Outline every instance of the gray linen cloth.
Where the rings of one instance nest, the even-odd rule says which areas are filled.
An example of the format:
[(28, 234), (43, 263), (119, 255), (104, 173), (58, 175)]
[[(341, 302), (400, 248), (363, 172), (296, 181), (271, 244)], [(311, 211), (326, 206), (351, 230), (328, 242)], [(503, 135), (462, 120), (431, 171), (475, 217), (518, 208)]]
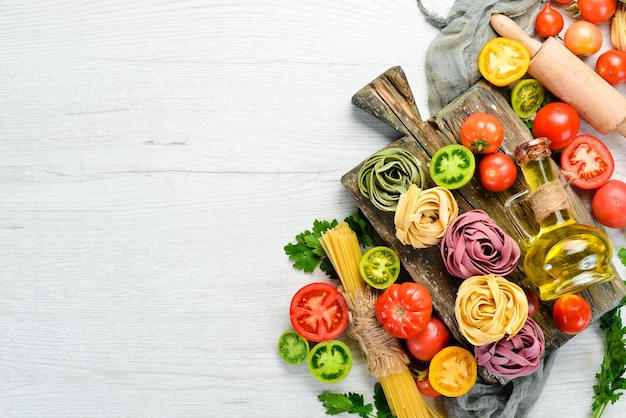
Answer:
[(493, 13), (501, 13), (513, 19), (529, 35), (534, 34), (534, 19), (545, 3), (540, 0), (457, 0), (453, 5), (446, 19), (423, 5), (423, 1), (417, 0), (418, 5), (428, 22), (441, 30), (429, 46), (426, 56), (426, 73), (429, 84), (429, 109), (433, 115), (479, 80), (481, 75), (478, 69), (478, 56), (483, 45), (497, 35), (488, 22)]
[[(511, 18), (530, 35), (534, 35), (534, 19), (543, 6), (543, 0), (457, 0), (452, 7), (446, 19), (424, 6), (422, 1), (417, 0), (418, 5), (428, 22), (441, 30), (429, 46), (426, 57), (426, 73), (429, 84), (429, 109), (433, 115), (481, 79), (477, 64), (480, 50), (487, 41), (497, 36), (489, 23), (490, 16), (494, 13), (501, 13)], [(498, 383), (490, 384), (480, 379), (467, 394), (457, 398), (445, 398), (445, 404), (449, 417), (512, 418), (526, 417), (541, 394), (556, 354), (555, 352), (543, 359), (540, 368), (532, 375)]]

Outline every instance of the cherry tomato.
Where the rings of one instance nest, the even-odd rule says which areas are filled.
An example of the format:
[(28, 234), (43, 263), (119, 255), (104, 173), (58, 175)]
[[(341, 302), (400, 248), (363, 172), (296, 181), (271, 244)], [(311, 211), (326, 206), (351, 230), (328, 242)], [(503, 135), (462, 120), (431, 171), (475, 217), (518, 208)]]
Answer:
[(406, 282), (401, 284), (394, 284), (385, 290), (377, 299), (375, 305), (376, 316), (386, 332), (395, 337), (404, 339), (411, 338), (425, 329), (430, 319), (432, 312), (432, 299), (430, 294), (426, 287), (414, 282)]
[(388, 287), (396, 281), (400, 272), (400, 262), (397, 253), (390, 248), (383, 246), (376, 246), (371, 248), (365, 253), (361, 259), (359, 267), (361, 276), (364, 281), (376, 289), (384, 289)]
[(407, 348), (411, 355), (417, 359), (423, 361), (430, 361), (436, 353), (445, 347), (450, 341), (451, 335), (444, 323), (439, 319), (433, 316), (431, 316), (430, 320), (423, 331), (406, 340)]
[(525, 120), (533, 116), (544, 103), (546, 96), (545, 90), (541, 83), (532, 78), (527, 78), (518, 81), (511, 90), (511, 105), (516, 114), (521, 118)]
[(432, 157), (429, 168), (429, 172), (434, 182), (438, 185), (446, 188), (450, 190), (462, 187), (468, 183), (472, 178), (475, 171), (475, 158), (473, 153), (465, 146), (458, 144), (451, 144), (439, 149)]
[(565, 32), (563, 40), (565, 47), (577, 56), (589, 56), (598, 52), (602, 45), (603, 40), (601, 31), (596, 24), (583, 20), (578, 20), (570, 25)]
[(287, 330), (279, 337), (278, 346), (278, 350), (281, 357), (286, 363), (294, 365), (302, 363), (307, 359), (309, 352), (309, 341), (293, 330)]
[(311, 374), (318, 380), (324, 383), (336, 383), (344, 379), (350, 373), (353, 362), (353, 357), (350, 349), (346, 344), (338, 340), (329, 340), (316, 344), (312, 349), (308, 358), (308, 368)]
[(527, 298), (528, 304), (528, 317), (532, 318), (536, 313), (539, 309), (539, 299), (536, 293), (526, 290), (525, 293)]
[(505, 37), (496, 37), (485, 44), (481, 50), (479, 57), (479, 71), (485, 79), (496, 86), (506, 86), (516, 81), (526, 74), (530, 63), (530, 54), (527, 48), (519, 41)]
[(477, 373), (477, 365), (473, 353), (461, 347), (455, 346), (447, 346), (436, 354), (431, 361), (429, 367), (429, 377), (431, 384), (436, 391), (447, 397), (457, 397), (465, 394), (472, 388), (476, 381)]
[(547, 38), (559, 34), (564, 27), (564, 19), (561, 13), (557, 10), (551, 7), (549, 2), (547, 2), (542, 10), (537, 14), (535, 21), (535, 28), (538, 35)]
[(578, 136), (567, 146), (563, 150), (560, 157), (561, 168), (566, 171), (576, 174), (577, 178), (573, 183), (576, 187), (588, 190), (597, 188), (608, 182), (614, 171), (614, 160), (609, 150), (601, 140), (591, 135), (582, 134)]
[(433, 397), (438, 397), (442, 395), (434, 389), (429, 379), (428, 370), (418, 372), (418, 376), (416, 380), (416, 383), (419, 390), (424, 396)]
[(580, 118), (576, 110), (570, 105), (563, 102), (551, 102), (539, 109), (533, 120), (532, 130), (534, 137), (546, 137), (551, 141), (550, 148), (553, 150), (559, 150), (563, 148), (573, 141), (577, 134), (580, 126)]
[(612, 18), (616, 11), (617, 5), (617, 0), (577, 0), (577, 6), (583, 19), (592, 23), (597, 24), (605, 22)]
[(592, 311), (588, 302), (581, 296), (577, 294), (568, 294), (558, 298), (553, 307), (553, 322), (557, 329), (563, 333), (572, 335), (580, 332), (587, 327), (591, 319)]
[(460, 130), (460, 142), (476, 154), (486, 154), (496, 152), (503, 140), (504, 136), (504, 129), (501, 123), (497, 117), (491, 114), (483, 113), (475, 113), (468, 116), (464, 121)]
[(494, 153), (486, 156), (481, 160), (478, 166), (478, 172), (481, 183), (485, 189), (494, 192), (500, 192), (508, 189), (513, 185), (517, 177), (517, 167), (514, 161), (508, 156), (502, 153)]
[(626, 52), (614, 49), (605, 52), (599, 56), (596, 62), (596, 72), (609, 83), (613, 85), (617, 85), (626, 82)]
[(290, 317), (292, 325), (299, 334), (310, 341), (319, 342), (333, 339), (339, 336), (347, 327), (349, 311), (344, 297), (334, 285), (321, 282), (314, 282), (304, 286), (293, 296), (290, 307)]
[(599, 223), (607, 227), (619, 229), (626, 228), (626, 183), (620, 180), (610, 180), (598, 189), (592, 199), (591, 205), (593, 214)]

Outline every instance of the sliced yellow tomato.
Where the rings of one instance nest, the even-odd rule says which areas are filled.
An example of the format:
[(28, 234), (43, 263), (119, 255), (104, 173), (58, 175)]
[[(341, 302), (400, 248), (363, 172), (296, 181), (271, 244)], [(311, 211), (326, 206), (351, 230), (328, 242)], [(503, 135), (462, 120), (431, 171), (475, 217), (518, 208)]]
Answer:
[(448, 346), (439, 351), (432, 359), (429, 366), (429, 374), (431, 384), (436, 391), (447, 397), (457, 397), (465, 394), (472, 388), (476, 381), (477, 375), (477, 365), (473, 354), (466, 349), (458, 346)]
[(479, 68), (480, 72), (485, 79), (491, 83), (499, 87), (506, 86), (523, 77), (526, 73), (530, 64), (530, 54), (527, 48), (520, 42), (514, 39), (503, 37), (496, 37), (485, 44), (480, 53), (479, 58)]

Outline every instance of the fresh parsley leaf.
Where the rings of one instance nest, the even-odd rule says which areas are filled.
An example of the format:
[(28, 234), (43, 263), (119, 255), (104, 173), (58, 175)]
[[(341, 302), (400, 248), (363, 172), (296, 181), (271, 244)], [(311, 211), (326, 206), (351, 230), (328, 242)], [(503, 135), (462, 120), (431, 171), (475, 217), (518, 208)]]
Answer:
[(368, 418), (372, 417), (373, 405), (369, 404), (365, 405), (363, 395), (353, 393), (343, 394), (326, 392), (318, 395), (318, 399), (322, 402), (326, 410), (326, 415), (337, 415), (343, 413), (357, 414), (363, 418)]
[[(364, 396), (361, 394), (351, 393), (343, 394), (326, 392), (318, 395), (318, 399), (322, 402), (326, 410), (326, 415), (337, 415), (342, 413), (355, 414), (362, 418), (394, 418), (391, 413), (380, 383), (376, 383), (374, 390), (374, 405), (369, 403), (365, 404)], [(374, 414), (374, 408), (376, 408), (376, 414)]]
[[(338, 279), (338, 275), (334, 267), (326, 255), (320, 242), (322, 234), (338, 225), (338, 220), (315, 220), (311, 230), (306, 230), (296, 235), (295, 241), (284, 246), (284, 251), (293, 262), (293, 267), (308, 273), (313, 272), (317, 266), (332, 279)], [(358, 211), (344, 219), (355, 233), (360, 243), (364, 247), (369, 247), (374, 245), (375, 239), (373, 228), (369, 222), (360, 211)]]
[(620, 248), (619, 253), (618, 251), (618, 256), (621, 262), (625, 267), (626, 265), (626, 248)]
[[(597, 384), (593, 386), (594, 393), (592, 407), (594, 414), (594, 418), (600, 418), (604, 411), (609, 404), (613, 404), (618, 401), (626, 389), (626, 377), (624, 377), (626, 372), (626, 328), (622, 323), (620, 309), (626, 305), (626, 297), (624, 297), (618, 306), (604, 314), (599, 321), (600, 327), (604, 332), (605, 353), (600, 367), (600, 371), (596, 375)], [(626, 250), (621, 249), (619, 254), (623, 263), (626, 256)]]

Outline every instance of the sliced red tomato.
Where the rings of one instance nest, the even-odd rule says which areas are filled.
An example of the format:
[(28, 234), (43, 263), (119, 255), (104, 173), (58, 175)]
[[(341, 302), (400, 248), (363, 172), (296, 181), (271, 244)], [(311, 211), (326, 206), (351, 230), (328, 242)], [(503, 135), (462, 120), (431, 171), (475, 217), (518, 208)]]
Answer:
[(504, 129), (501, 123), (497, 117), (491, 114), (478, 112), (470, 115), (465, 119), (461, 127), (459, 135), (461, 143), (468, 148), (474, 153), (479, 154), (486, 154), (496, 152), (503, 141), (504, 135)]
[(394, 284), (385, 290), (377, 299), (375, 305), (376, 316), (386, 332), (397, 338), (411, 338), (425, 329), (431, 317), (432, 311), (432, 298), (427, 288), (415, 282), (405, 282), (400, 284)]
[(477, 365), (473, 353), (461, 347), (455, 346), (448, 346), (437, 353), (430, 363), (429, 368), (429, 375), (430, 381), (434, 389), (443, 395), (449, 397), (457, 397), (465, 394), (472, 388), (476, 381), (477, 375)]
[(592, 310), (589, 303), (581, 296), (577, 294), (568, 294), (558, 298), (553, 307), (553, 321), (557, 329), (566, 334), (572, 335), (579, 333), (585, 329), (590, 322), (592, 314)]
[(560, 159), (562, 169), (566, 171), (574, 174), (578, 177), (573, 183), (576, 187), (588, 190), (597, 188), (608, 182), (614, 171), (614, 160), (609, 150), (603, 142), (595, 136), (583, 134), (578, 136), (562, 151)]
[(290, 307), (290, 319), (295, 331), (308, 340), (318, 342), (335, 339), (347, 328), (349, 313), (346, 300), (336, 287), (330, 284), (322, 282), (315, 282), (306, 285), (297, 292), (292, 299)]
[(432, 316), (431, 317), (425, 329), (421, 332), (406, 340), (407, 348), (413, 357), (422, 361), (430, 361), (434, 356), (438, 352), (446, 346), (450, 342), (451, 335), (444, 323), (436, 317)]

